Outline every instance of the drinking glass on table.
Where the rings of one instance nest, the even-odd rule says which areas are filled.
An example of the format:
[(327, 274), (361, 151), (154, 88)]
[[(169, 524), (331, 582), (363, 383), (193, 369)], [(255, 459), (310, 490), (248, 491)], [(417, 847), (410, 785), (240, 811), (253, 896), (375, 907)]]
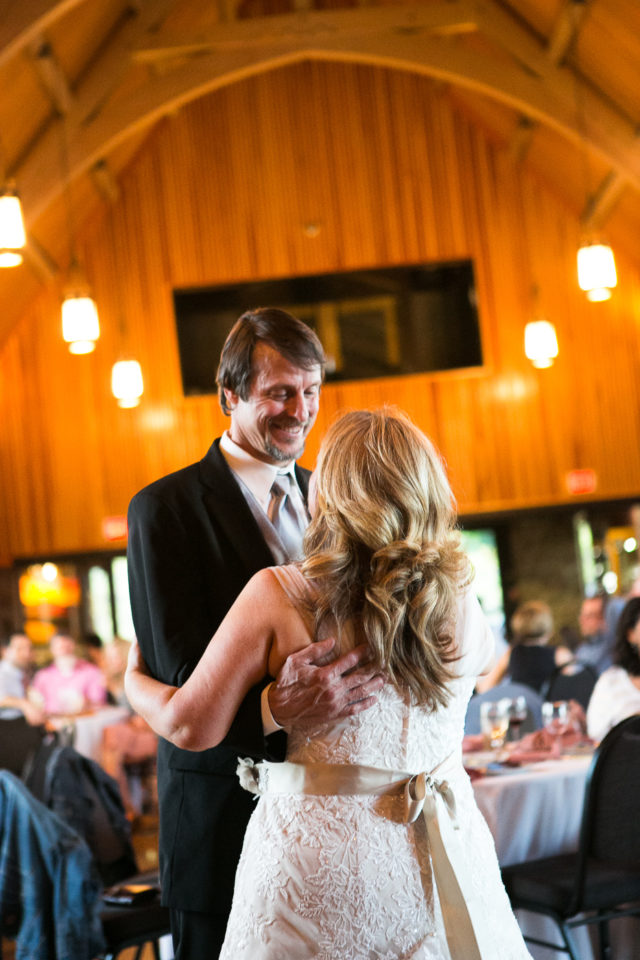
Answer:
[(568, 701), (557, 701), (553, 702), (545, 702), (542, 706), (542, 716), (544, 729), (547, 730), (554, 740), (560, 742), (562, 736), (569, 728), (570, 710)]
[(528, 711), (526, 697), (521, 695), (513, 698), (506, 698), (502, 701), (506, 707), (508, 719), (508, 737), (509, 741), (514, 742), (520, 739), (520, 728), (523, 722), (527, 719)]
[(502, 700), (498, 702), (485, 702), (480, 705), (480, 721), (481, 731), (488, 746), (492, 748), (501, 748), (504, 744), (506, 735), (509, 725), (509, 719), (506, 700)]

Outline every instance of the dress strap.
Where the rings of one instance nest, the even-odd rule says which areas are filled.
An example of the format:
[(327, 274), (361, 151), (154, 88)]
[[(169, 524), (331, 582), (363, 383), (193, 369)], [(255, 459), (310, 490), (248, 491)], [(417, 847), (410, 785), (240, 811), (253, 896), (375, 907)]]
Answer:
[(480, 941), (483, 919), (476, 892), (466, 878), (466, 857), (457, 819), (454, 792), (444, 777), (460, 767), (461, 761), (459, 753), (452, 753), (432, 771), (415, 774), (354, 764), (298, 763), (273, 763), (265, 761), (257, 764), (250, 760), (239, 760), (238, 775), (242, 786), (254, 794), (357, 795), (401, 795), (405, 799), (405, 822), (413, 822), (422, 814), (425, 822), (430, 848), (432, 865), (440, 902), (451, 960), (478, 960), (491, 956), (491, 945), (481, 952)]
[(310, 587), (297, 564), (288, 564), (287, 565), (270, 567), (269, 570), (276, 579), (288, 599), (300, 616), (312, 639), (314, 635), (315, 627), (310, 600)]

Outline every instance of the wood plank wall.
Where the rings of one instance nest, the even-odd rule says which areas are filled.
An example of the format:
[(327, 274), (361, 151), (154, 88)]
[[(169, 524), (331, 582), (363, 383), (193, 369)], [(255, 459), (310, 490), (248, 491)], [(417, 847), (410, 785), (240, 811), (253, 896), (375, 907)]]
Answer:
[[(123, 175), (121, 200), (87, 226), (81, 253), (99, 305), (103, 334), (93, 356), (70, 357), (59, 333), (58, 290), (46, 290), (24, 318), (0, 356), (0, 563), (22, 556), (103, 549), (102, 518), (125, 513), (130, 496), (144, 484), (201, 456), (226, 423), (214, 399), (182, 397), (171, 297), (172, 288), (344, 269), (472, 257), (475, 261), (486, 365), (483, 373), (418, 376), (326, 387), (319, 421), (303, 462), (312, 465), (322, 431), (340, 409), (392, 402), (407, 410), (434, 439), (446, 458), (461, 512), (493, 511), (569, 501), (564, 475), (573, 468), (594, 468), (598, 478), (597, 498), (627, 497), (640, 492), (639, 399), (640, 275), (637, 251), (616, 250), (620, 284), (609, 304), (589, 304), (577, 288), (574, 256), (580, 233), (576, 213), (509, 159), (508, 150), (492, 142), (448, 102), (445, 90), (418, 76), (362, 66), (313, 62), (256, 77), (198, 101), (160, 125)], [(557, 326), (561, 354), (553, 369), (535, 372), (523, 356), (523, 327), (534, 311), (532, 287), (539, 286), (540, 307)], [(146, 387), (142, 405), (134, 410), (118, 410), (109, 388), (110, 365), (127, 350), (142, 361)], [(304, 231), (310, 222), (320, 228), (315, 237)]]

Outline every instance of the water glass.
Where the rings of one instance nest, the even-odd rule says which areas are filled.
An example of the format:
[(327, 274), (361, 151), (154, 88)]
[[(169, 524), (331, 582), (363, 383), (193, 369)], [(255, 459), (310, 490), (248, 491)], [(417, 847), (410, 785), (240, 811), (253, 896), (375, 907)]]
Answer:
[(485, 702), (480, 705), (480, 721), (481, 731), (485, 739), (487, 746), (493, 748), (501, 748), (504, 744), (506, 735), (509, 725), (509, 719), (506, 701), (504, 700), (497, 702)]
[(508, 737), (509, 741), (514, 742), (520, 739), (520, 728), (522, 724), (527, 718), (528, 714), (528, 710), (526, 697), (521, 695), (513, 698), (507, 698), (503, 701), (507, 709), (508, 721)]
[(545, 702), (542, 706), (542, 712), (543, 726), (556, 741), (569, 729), (569, 703), (566, 701), (556, 701), (554, 702)]

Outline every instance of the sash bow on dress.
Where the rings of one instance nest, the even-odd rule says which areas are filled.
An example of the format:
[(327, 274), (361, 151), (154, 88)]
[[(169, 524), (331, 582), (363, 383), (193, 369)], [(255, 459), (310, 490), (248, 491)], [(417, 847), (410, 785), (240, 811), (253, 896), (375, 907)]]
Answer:
[(485, 944), (486, 952), (482, 951), (479, 943), (483, 926), (474, 891), (466, 881), (465, 852), (456, 833), (458, 829), (454, 791), (442, 774), (453, 772), (461, 766), (460, 756), (453, 753), (431, 771), (414, 774), (355, 764), (253, 762), (249, 759), (239, 760), (237, 772), (242, 786), (256, 795), (273, 794), (303, 794), (313, 796), (360, 795), (403, 795), (405, 803), (405, 823), (415, 822), (422, 813), (424, 818), (429, 842), (432, 866), (440, 902), (451, 960), (479, 960), (489, 956), (490, 944)]

